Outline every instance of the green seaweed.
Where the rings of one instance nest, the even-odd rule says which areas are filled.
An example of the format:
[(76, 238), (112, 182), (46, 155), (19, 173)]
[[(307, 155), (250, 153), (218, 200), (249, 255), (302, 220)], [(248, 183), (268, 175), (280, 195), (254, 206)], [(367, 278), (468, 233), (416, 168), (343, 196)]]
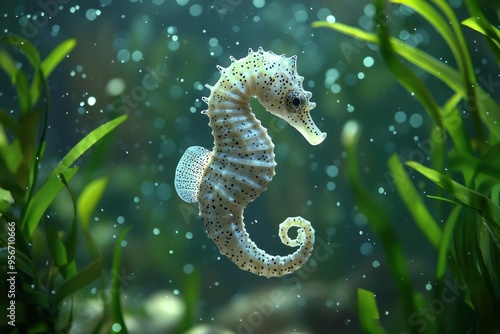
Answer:
[[(19, 103), (18, 112), (11, 114), (0, 108), (0, 257), (3, 276), (16, 277), (16, 312), (15, 327), (8, 323), (8, 317), (0, 321), (0, 331), (17, 333), (66, 332), (71, 328), (73, 317), (73, 295), (104, 275), (104, 261), (88, 231), (89, 219), (107, 184), (99, 179), (87, 186), (85, 193), (76, 200), (70, 182), (79, 169), (74, 163), (125, 120), (126, 116), (117, 117), (93, 130), (72, 148), (44, 181), (40, 180), (38, 171), (47, 145), (45, 140), (50, 109), (49, 92), (47, 80), (58, 64), (66, 58), (77, 43), (72, 38), (56, 46), (43, 60), (33, 44), (27, 40), (16, 36), (0, 36), (0, 42), (24, 56), (32, 68), (32, 74), (28, 73), (26, 67), (16, 67), (17, 61), (4, 48), (0, 48), (0, 68), (9, 78), (17, 95)], [(67, 191), (74, 218), (67, 222), (48, 217), (47, 211), (52, 209), (56, 198), (65, 188)], [(95, 259), (81, 269), (76, 256), (80, 249), (78, 243), (80, 229), (82, 229)], [(50, 261), (47, 266), (37, 265), (35, 249), (48, 248)], [(4, 298), (0, 304), (5, 310), (11, 301)], [(70, 306), (65, 318), (63, 309), (66, 299)], [(112, 309), (113, 315), (118, 311), (115, 304)], [(2, 277), (2, 284), (6, 284), (6, 277)], [(117, 251), (115, 258), (121, 255)]]
[[(431, 24), (442, 37), (454, 56), (457, 68), (438, 60), (434, 57), (390, 35), (391, 21), (383, 0), (374, 0), (376, 11), (374, 17), (377, 32), (369, 32), (337, 22), (314, 22), (312, 27), (323, 27), (335, 30), (363, 41), (379, 45), (382, 57), (389, 69), (403, 86), (418, 99), (432, 117), (435, 123), (431, 137), (437, 149), (432, 153), (431, 168), (413, 161), (405, 162), (407, 166), (417, 171), (430, 181), (446, 191), (426, 198), (451, 206), (451, 212), (440, 210), (441, 218), (433, 218), (424, 200), (408, 175), (406, 168), (395, 154), (389, 158), (389, 168), (393, 183), (419, 229), (436, 250), (437, 263), (435, 276), (436, 294), (449, 283), (449, 273), (456, 285), (465, 290), (453, 309), (454, 314), (449, 317), (437, 316), (436, 321), (428, 322), (425, 327), (410, 326), (407, 330), (411, 332), (442, 333), (453, 331), (465, 321), (461, 315), (473, 312), (477, 330), (481, 333), (500, 333), (498, 318), (500, 311), (500, 215), (499, 198), (500, 172), (498, 168), (500, 161), (500, 107), (484, 89), (475, 75), (472, 58), (462, 31), (468, 27), (484, 35), (496, 60), (500, 65), (500, 32), (486, 18), (475, 0), (465, 0), (470, 17), (460, 22), (450, 5), (442, 0), (423, 1), (395, 0), (388, 1), (410, 8)], [(393, 228), (383, 211), (362, 186), (361, 177), (357, 171), (356, 140), (344, 141), (348, 155), (348, 178), (359, 208), (367, 217), (383, 246), (389, 267), (398, 268), (406, 261), (403, 254), (396, 256), (387, 251), (399, 244), (398, 238), (394, 233), (382, 234), (381, 222), (388, 232)], [(433, 94), (408, 66), (401, 63), (401, 57), (444, 82), (452, 91), (451, 97), (442, 107), (436, 103)], [(375, 300), (369, 291), (358, 290), (359, 315), (363, 331), (367, 333), (381, 333), (379, 326), (374, 326), (373, 319), (378, 319)], [(401, 323), (410, 324), (413, 312), (417, 311), (419, 295), (410, 284), (405, 290), (401, 289), (401, 281), (407, 279), (404, 273), (392, 269), (391, 273), (399, 289), (399, 296), (404, 306)], [(462, 102), (467, 108), (468, 124), (461, 117), (457, 107)], [(344, 130), (348, 132), (353, 123), (346, 123)], [(410, 303), (411, 295), (417, 297)], [(457, 171), (462, 178), (456, 179)], [(449, 319), (457, 319), (456, 324)]]

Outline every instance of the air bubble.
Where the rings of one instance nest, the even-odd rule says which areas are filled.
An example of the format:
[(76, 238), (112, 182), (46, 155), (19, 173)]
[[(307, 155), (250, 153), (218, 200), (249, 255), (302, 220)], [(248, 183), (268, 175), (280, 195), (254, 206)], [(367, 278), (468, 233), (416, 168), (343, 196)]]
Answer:
[(361, 245), (360, 250), (361, 254), (367, 256), (372, 254), (373, 252), (373, 245), (371, 243), (367, 242), (366, 242)]
[(194, 266), (191, 264), (187, 264), (183, 266), (183, 271), (185, 274), (189, 274), (193, 273), (194, 269)]
[(406, 121), (407, 117), (405, 112), (403, 111), (399, 111), (395, 113), (394, 118), (396, 122), (400, 123), (404, 123)]
[(189, 9), (189, 14), (194, 17), (200, 16), (202, 14), (203, 10), (202, 6), (195, 4), (197, 5), (192, 5)]
[(264, 7), (266, 3), (265, 0), (253, 0), (252, 2), (254, 7), (258, 8), (262, 8)]
[(93, 106), (96, 102), (96, 98), (92, 96), (89, 96), (88, 100), (87, 98), (87, 103), (89, 106)]
[(326, 172), (329, 177), (336, 177), (338, 175), (339, 171), (338, 167), (334, 165), (333, 165), (326, 167)]
[(423, 123), (423, 117), (419, 114), (412, 114), (409, 120), (410, 125), (414, 128), (419, 128)]
[(374, 61), (373, 57), (369, 56), (364, 58), (363, 63), (364, 66), (369, 68), (369, 67), (373, 66), (374, 62)]

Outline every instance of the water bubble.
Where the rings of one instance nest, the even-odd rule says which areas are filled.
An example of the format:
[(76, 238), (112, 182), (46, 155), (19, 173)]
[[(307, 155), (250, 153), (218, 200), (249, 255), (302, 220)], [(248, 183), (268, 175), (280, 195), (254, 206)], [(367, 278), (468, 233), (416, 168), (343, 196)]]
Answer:
[(160, 117), (157, 117), (153, 122), (155, 128), (159, 129), (163, 129), (165, 127), (166, 123), (165, 119)]
[(329, 23), (334, 23), (336, 21), (335, 16), (331, 15), (329, 15), (326, 17), (326, 21)]
[(88, 20), (91, 21), (95, 20), (101, 13), (102, 12), (98, 9), (95, 9), (91, 8), (87, 10), (85, 15)]
[(253, 0), (252, 3), (254, 7), (258, 8), (262, 8), (264, 7), (266, 3), (265, 0)]
[(143, 57), (143, 53), (139, 50), (135, 50), (132, 54), (132, 60), (136, 62), (141, 61)]
[(336, 189), (336, 184), (334, 182), (330, 181), (328, 181), (326, 186), (327, 190), (332, 191)]
[(183, 267), (183, 271), (185, 274), (189, 274), (193, 273), (194, 269), (194, 266), (191, 264), (185, 264)]
[(423, 117), (419, 114), (414, 114), (412, 115), (411, 116), (409, 122), (412, 127), (415, 128), (419, 128), (423, 123)]
[(366, 216), (362, 213), (357, 213), (354, 218), (354, 222), (355, 224), (358, 228), (362, 228), (366, 226), (368, 222), (368, 220)]
[(117, 54), (117, 60), (123, 63), (127, 62), (130, 58), (130, 52), (126, 49), (121, 49)]
[(371, 255), (373, 252), (373, 245), (371, 243), (367, 242), (366, 242), (361, 245), (360, 250), (361, 254), (367, 256), (367, 255)]
[(322, 8), (318, 10), (317, 14), (317, 18), (322, 21), (327, 20), (327, 17), (332, 15), (331, 10), (328, 8)]
[(304, 5), (300, 4), (297, 4), (293, 6), (294, 13), (294, 17), (297, 22), (306, 22), (308, 18), (308, 14)]
[(406, 121), (407, 117), (405, 112), (403, 111), (397, 111), (394, 116), (395, 121), (399, 123), (404, 123)]
[(148, 196), (154, 193), (154, 184), (150, 181), (145, 181), (141, 183), (140, 189), (143, 195)]
[(196, 5), (192, 5), (189, 9), (189, 14), (194, 17), (200, 16), (201, 15), (203, 11), (203, 7), (199, 5), (195, 4)]
[(372, 4), (367, 4), (364, 8), (364, 14), (368, 16), (368, 17), (372, 17), (375, 14), (376, 10), (374, 5)]
[(169, 200), (172, 194), (172, 190), (170, 185), (166, 183), (163, 183), (159, 185), (157, 189), (157, 195), (160, 200), (165, 200), (163, 201)]
[(374, 62), (374, 58), (370, 56), (366, 56), (368, 57), (365, 57), (363, 61), (363, 65), (366, 67), (370, 67), (373, 66)]
[(378, 268), (380, 266), (380, 262), (376, 260), (375, 259), (372, 263), (372, 265), (374, 268)]
[(124, 92), (126, 85), (124, 80), (120, 78), (113, 78), (106, 84), (106, 88), (105, 88), (108, 95), (113, 96), (118, 96), (122, 94)]
[(114, 323), (112, 326), (112, 331), (116, 333), (120, 332), (122, 328), (120, 324), (118, 323)]
[(338, 167), (334, 165), (331, 165), (326, 168), (326, 172), (329, 177), (336, 177), (338, 175), (339, 171)]
[[(160, 234), (160, 230), (158, 228), (154, 228), (153, 230), (153, 234), (155, 235), (159, 235)], [(171, 255), (173, 252), (172, 250), (172, 252)]]

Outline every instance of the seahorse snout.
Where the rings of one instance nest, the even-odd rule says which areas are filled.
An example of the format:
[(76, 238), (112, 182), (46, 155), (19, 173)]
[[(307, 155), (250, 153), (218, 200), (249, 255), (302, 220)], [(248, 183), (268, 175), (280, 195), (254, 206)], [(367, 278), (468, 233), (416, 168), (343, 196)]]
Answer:
[[(307, 141), (312, 145), (317, 145), (324, 141), (327, 135), (326, 133), (319, 130), (312, 118), (310, 114), (310, 110), (305, 110), (299, 113), (289, 113), (283, 116), (284, 121), (285, 120), (298, 131), (302, 134)], [(311, 109), (315, 107), (315, 103), (310, 102)]]

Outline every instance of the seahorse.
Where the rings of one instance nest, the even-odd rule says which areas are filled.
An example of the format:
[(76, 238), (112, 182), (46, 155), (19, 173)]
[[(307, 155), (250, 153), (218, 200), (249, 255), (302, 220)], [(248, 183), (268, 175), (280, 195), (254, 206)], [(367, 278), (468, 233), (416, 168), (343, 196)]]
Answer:
[[(302, 266), (311, 255), (315, 238), (315, 232), (310, 222), (300, 217), (288, 217), (279, 227), (279, 237), (284, 244), (293, 247), (299, 247), (294, 253), (284, 256), (268, 254), (251, 240), (243, 222), (243, 212), (247, 205), (254, 200), (265, 190), (275, 174), (275, 163), (274, 145), (266, 130), (252, 112), (249, 101), (255, 96), (268, 112), (283, 119), (300, 132), (311, 145), (319, 145), (327, 135), (320, 131), (310, 116), (310, 111), (317, 105), (309, 100), (313, 94), (303, 89), (303, 77), (298, 75), (296, 69), (296, 56), (277, 55), (271, 51), (264, 51), (260, 46), (257, 51), (249, 50), (247, 56), (238, 60), (230, 55), (231, 65), (226, 68), (216, 66), (222, 75), (214, 86), (206, 85), (210, 92), (210, 96), (201, 98), (209, 107), (201, 113), (208, 115), (214, 141), (213, 151), (200, 146), (189, 147), (182, 156), (175, 171), (175, 188), (182, 201), (199, 204), (199, 213), (204, 223), (208, 236), (215, 242), (221, 253), (226, 256), (240, 268), (265, 277), (279, 277), (293, 272)], [(288, 230), (292, 227), (298, 228), (296, 238), (292, 239), (288, 236)]]

